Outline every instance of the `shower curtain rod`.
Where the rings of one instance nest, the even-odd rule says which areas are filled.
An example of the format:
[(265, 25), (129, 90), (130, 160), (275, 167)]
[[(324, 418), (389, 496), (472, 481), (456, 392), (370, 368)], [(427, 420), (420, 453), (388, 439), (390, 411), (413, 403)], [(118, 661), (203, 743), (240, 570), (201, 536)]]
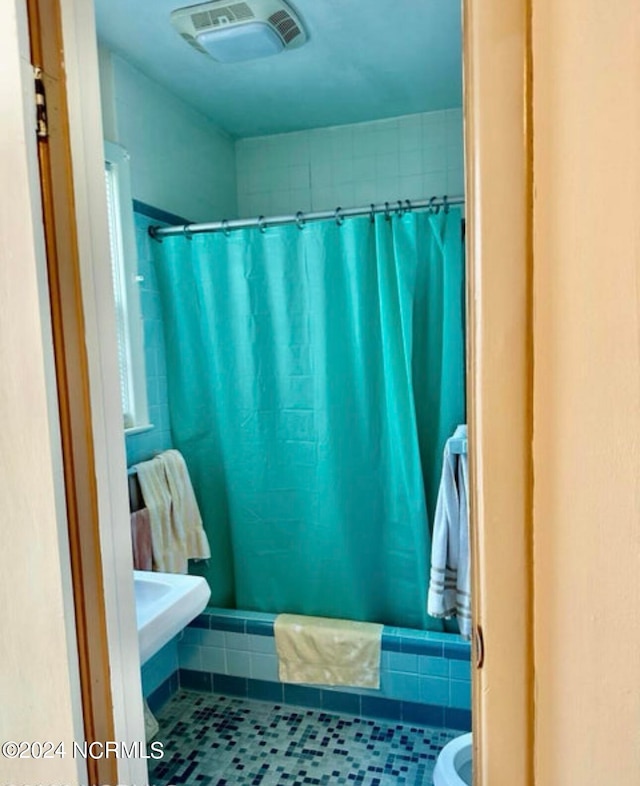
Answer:
[(199, 233), (223, 231), (226, 235), (233, 230), (252, 227), (259, 227), (261, 231), (265, 231), (267, 227), (295, 223), (302, 228), (307, 221), (334, 219), (340, 225), (346, 217), (364, 216), (384, 213), (389, 219), (393, 213), (400, 215), (418, 209), (429, 209), (436, 213), (442, 208), (447, 211), (450, 206), (464, 204), (464, 196), (449, 197), (445, 196), (414, 201), (404, 200), (374, 204), (364, 207), (343, 208), (339, 207), (332, 211), (323, 211), (304, 213), (300, 211), (294, 215), (283, 215), (268, 217), (261, 216), (257, 218), (224, 220), (206, 223), (193, 223), (166, 227), (152, 226), (148, 229), (150, 236), (161, 242), (163, 237), (182, 234), (187, 237)]

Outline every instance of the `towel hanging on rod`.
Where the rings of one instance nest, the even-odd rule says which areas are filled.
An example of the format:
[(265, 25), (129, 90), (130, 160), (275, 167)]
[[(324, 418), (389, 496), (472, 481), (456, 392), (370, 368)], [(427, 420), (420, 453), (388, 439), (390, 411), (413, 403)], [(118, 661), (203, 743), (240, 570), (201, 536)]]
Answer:
[(448, 441), (449, 451), (454, 454), (461, 455), (466, 455), (468, 451), (467, 425), (459, 425), (452, 436)]

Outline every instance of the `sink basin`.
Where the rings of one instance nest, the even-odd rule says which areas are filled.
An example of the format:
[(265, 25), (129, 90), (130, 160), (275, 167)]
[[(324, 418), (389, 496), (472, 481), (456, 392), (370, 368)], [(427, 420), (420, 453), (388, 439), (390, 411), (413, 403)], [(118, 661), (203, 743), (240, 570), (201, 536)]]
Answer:
[(197, 576), (141, 571), (134, 571), (136, 614), (141, 663), (144, 663), (176, 635), (205, 608), (211, 594), (209, 586), (204, 578)]

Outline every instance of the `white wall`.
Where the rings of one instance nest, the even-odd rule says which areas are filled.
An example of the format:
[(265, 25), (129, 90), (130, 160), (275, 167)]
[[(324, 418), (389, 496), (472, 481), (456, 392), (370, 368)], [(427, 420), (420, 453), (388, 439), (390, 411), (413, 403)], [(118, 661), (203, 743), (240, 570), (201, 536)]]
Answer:
[(239, 215), (252, 216), (347, 207), (378, 202), (464, 194), (462, 110), (453, 110), (420, 114), (379, 121), (239, 140), (236, 144)]
[(234, 140), (197, 111), (123, 60), (103, 47), (99, 50), (103, 121), (106, 137), (124, 146), (131, 155), (133, 198), (195, 221), (328, 209), (403, 199), (464, 194), (462, 109), (456, 109), (291, 133)]
[(232, 138), (217, 128), (211, 121), (118, 56), (101, 48), (100, 65), (103, 120), (107, 138), (122, 145), (130, 153), (133, 198), (193, 221), (204, 221), (236, 217), (236, 192), (235, 151)]

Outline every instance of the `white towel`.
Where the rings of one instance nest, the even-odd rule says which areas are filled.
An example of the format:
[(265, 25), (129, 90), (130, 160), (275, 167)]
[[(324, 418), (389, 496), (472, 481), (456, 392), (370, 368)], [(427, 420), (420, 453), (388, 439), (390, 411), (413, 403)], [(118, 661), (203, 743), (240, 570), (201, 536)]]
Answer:
[(164, 461), (157, 457), (149, 461), (142, 462), (137, 465), (137, 474), (145, 504), (149, 512), (152, 545), (153, 567), (156, 571), (175, 573), (187, 573), (187, 560), (185, 554), (184, 532), (174, 528), (172, 512), (172, 500), (166, 477)]
[(279, 677), (282, 682), (379, 688), (382, 625), (346, 620), (286, 614), (277, 615), (274, 625), (274, 634), (279, 662)]
[(174, 531), (180, 533), (180, 537), (184, 545), (184, 551), (187, 559), (207, 559), (211, 556), (209, 544), (185, 461), (180, 452), (176, 450), (167, 450), (158, 456), (163, 463), (172, 504), (172, 515)]
[[(444, 452), (442, 474), (436, 507), (432, 546), (430, 581), (427, 610), (431, 616), (442, 618), (457, 616), (460, 633), (466, 638), (471, 638), (470, 567), (468, 504), (468, 465), (466, 452), (462, 454), (452, 453), (448, 440)], [(458, 428), (454, 437), (458, 438), (463, 434)]]

